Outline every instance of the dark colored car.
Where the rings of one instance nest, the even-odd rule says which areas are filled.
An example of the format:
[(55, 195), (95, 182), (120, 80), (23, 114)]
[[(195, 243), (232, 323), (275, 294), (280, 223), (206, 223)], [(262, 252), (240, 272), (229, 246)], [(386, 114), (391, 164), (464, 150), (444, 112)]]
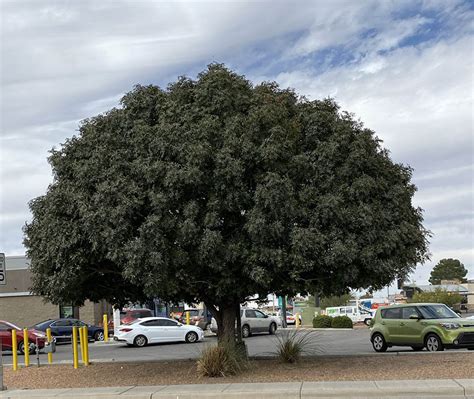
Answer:
[(63, 318), (61, 319), (50, 319), (37, 324), (33, 327), (36, 329), (45, 332), (47, 328), (51, 328), (51, 332), (52, 336), (56, 338), (56, 342), (70, 342), (72, 335), (72, 329), (74, 326), (78, 327), (82, 327), (87, 325), (88, 329), (88, 336), (90, 340), (100, 341), (104, 341), (104, 335), (103, 328), (87, 324), (77, 319), (67, 318)]
[(152, 317), (154, 316), (151, 310), (149, 309), (131, 309), (122, 311), (121, 310), (120, 319), (121, 324), (126, 324), (131, 322), (135, 320), (147, 317)]
[[(17, 330), (17, 346), (20, 353), (24, 354), (25, 350), (23, 339), (23, 329), (13, 324), (6, 321), (0, 320), (0, 338), (2, 349), (11, 350), (12, 348), (12, 330)], [(44, 333), (35, 329), (28, 329), (29, 351), (30, 354), (34, 353), (36, 349), (36, 343), (40, 350), (44, 347), (46, 341), (46, 337)]]
[(210, 324), (212, 319), (212, 316), (208, 310), (207, 312), (203, 309), (185, 309), (182, 313), (178, 320), (183, 324), (186, 324), (186, 313), (189, 312), (190, 322), (191, 325), (195, 325), (199, 327), (205, 331)]

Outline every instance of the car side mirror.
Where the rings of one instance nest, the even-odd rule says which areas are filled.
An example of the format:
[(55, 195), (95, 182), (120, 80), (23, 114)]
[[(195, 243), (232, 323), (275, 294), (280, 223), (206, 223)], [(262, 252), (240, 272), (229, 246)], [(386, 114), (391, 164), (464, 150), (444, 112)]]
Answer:
[(182, 327), (184, 325), (182, 323), (178, 323), (178, 327)]
[(418, 320), (420, 319), (420, 317), (416, 315), (410, 315), (409, 319), (413, 319)]
[(270, 317), (266, 314), (263, 316), (266, 318)]

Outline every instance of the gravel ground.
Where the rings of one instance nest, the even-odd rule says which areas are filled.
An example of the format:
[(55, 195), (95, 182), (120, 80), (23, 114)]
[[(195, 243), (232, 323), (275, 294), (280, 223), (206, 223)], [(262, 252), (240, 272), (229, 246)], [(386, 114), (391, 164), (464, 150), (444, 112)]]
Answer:
[(392, 355), (349, 357), (327, 357), (306, 359), (295, 365), (284, 365), (275, 360), (252, 360), (249, 370), (238, 376), (214, 379), (197, 377), (195, 361), (167, 361), (144, 363), (102, 363), (92, 364), (88, 367), (81, 366), (79, 370), (74, 370), (71, 365), (59, 365), (23, 368), (14, 373), (10, 368), (4, 368), (4, 383), (9, 389), (18, 388), (56, 388), (143, 385), (216, 383), (231, 382), (267, 382), (343, 380), (424, 379), (460, 378), (474, 378), (474, 354), (466, 352), (453, 354)]

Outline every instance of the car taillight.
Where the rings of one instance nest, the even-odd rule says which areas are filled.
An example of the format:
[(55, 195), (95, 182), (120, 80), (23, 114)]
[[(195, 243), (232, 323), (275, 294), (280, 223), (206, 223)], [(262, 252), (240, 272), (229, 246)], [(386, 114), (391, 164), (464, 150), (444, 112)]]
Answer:
[(133, 330), (132, 328), (123, 328), (118, 330), (121, 332), (129, 332)]

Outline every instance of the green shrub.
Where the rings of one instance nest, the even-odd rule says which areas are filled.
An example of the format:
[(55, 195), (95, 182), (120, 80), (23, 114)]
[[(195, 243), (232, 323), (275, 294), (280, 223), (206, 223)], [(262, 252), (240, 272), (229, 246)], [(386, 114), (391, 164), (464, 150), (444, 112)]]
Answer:
[(351, 319), (347, 316), (337, 316), (333, 318), (332, 317), (331, 327), (334, 328), (353, 328), (353, 324)]
[(313, 318), (313, 327), (316, 328), (330, 328), (332, 319), (330, 316), (324, 315), (317, 315), (317, 316)]
[(206, 377), (224, 377), (232, 375), (235, 375), (244, 370), (248, 367), (248, 360), (242, 355), (242, 351), (235, 348), (231, 348), (223, 346), (210, 346), (203, 351), (201, 357), (197, 362), (197, 371), (199, 376)]
[(281, 362), (286, 363), (294, 363), (300, 360), (301, 356), (304, 354), (309, 355), (313, 355), (320, 351), (317, 339), (315, 338), (317, 333), (316, 331), (301, 329), (295, 329), (291, 330), (283, 330), (281, 335), (274, 336), (277, 342), (275, 353)]

